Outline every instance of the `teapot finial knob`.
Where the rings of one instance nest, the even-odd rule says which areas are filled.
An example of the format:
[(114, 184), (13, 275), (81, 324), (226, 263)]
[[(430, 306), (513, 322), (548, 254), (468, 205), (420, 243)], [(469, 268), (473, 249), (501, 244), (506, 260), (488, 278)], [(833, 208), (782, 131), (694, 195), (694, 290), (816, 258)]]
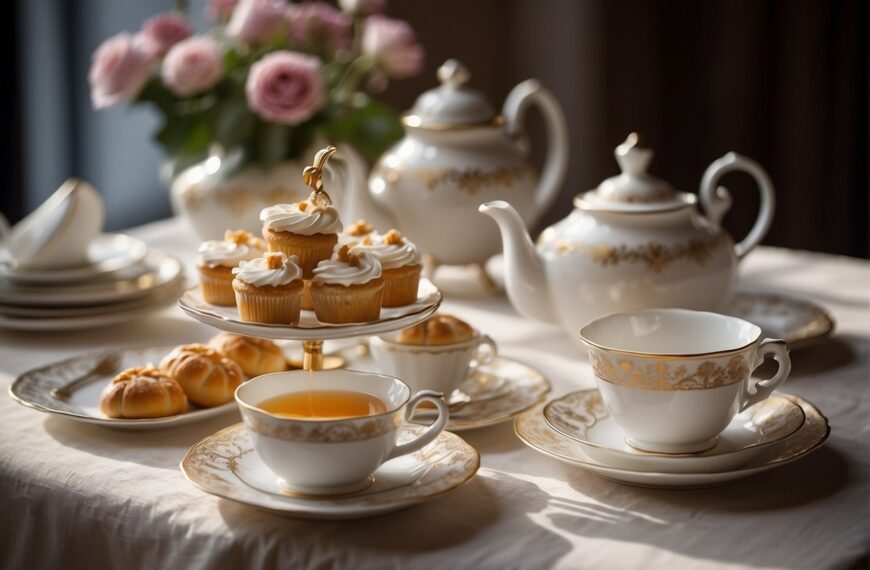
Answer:
[(616, 147), (615, 152), (615, 157), (623, 172), (630, 175), (634, 175), (645, 173), (654, 153), (652, 149), (646, 145), (642, 137), (638, 133), (632, 132), (623, 143)]
[(470, 73), (464, 65), (459, 61), (455, 59), (449, 59), (438, 68), (437, 75), (439, 81), (443, 84), (451, 86), (459, 86), (468, 82), (470, 78)]

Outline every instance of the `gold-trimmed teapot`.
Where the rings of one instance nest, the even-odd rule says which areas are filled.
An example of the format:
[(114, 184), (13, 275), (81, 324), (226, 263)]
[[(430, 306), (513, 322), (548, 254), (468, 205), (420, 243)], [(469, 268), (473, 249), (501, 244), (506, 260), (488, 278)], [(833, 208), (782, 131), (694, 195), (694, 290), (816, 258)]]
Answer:
[[(377, 227), (397, 227), (438, 263), (452, 265), (481, 264), (501, 249), (498, 233), (492, 226), (480, 222), (476, 209), (481, 202), (502, 199), (513, 203), (525, 225), (531, 225), (548, 209), (558, 194), (568, 163), (568, 135), (562, 110), (553, 95), (535, 80), (527, 80), (514, 87), (505, 101), (501, 114), (497, 113), (482, 94), (466, 85), (471, 75), (457, 60), (449, 60), (438, 69), (441, 85), (422, 94), (403, 119), (407, 135), (383, 155), (373, 168), (369, 179), (368, 192), (355, 186), (349, 210), (367, 219)], [(548, 152), (540, 179), (528, 161), (528, 150), (523, 127), (524, 112), (532, 104), (540, 107), (547, 127)]]
[[(579, 329), (598, 317), (614, 312), (659, 307), (716, 310), (728, 302), (736, 277), (737, 263), (762, 240), (771, 225), (775, 204), (774, 189), (767, 173), (755, 161), (732, 152), (713, 162), (703, 175), (698, 196), (706, 215), (696, 208), (696, 195), (676, 191), (671, 185), (646, 173), (653, 156), (652, 149), (644, 147), (635, 133), (614, 151), (622, 173), (603, 182), (595, 189), (576, 196), (574, 211), (542, 233), (535, 248), (516, 210), (505, 201), (484, 202), (478, 210), (496, 221), (503, 237), (505, 277), (508, 296), (516, 309), (525, 316), (559, 324), (576, 339)], [(732, 202), (726, 188), (717, 186), (718, 180), (726, 173), (737, 170), (749, 173), (757, 182), (761, 197), (759, 214), (748, 236), (736, 245), (719, 224)]]

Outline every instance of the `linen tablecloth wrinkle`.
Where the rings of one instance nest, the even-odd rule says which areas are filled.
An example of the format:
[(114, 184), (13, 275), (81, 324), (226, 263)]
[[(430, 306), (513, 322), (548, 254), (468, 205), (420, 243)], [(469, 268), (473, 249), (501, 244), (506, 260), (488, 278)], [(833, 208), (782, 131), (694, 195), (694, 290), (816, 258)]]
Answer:
[[(797, 463), (719, 488), (683, 491), (648, 490), (612, 483), (527, 449), (514, 435), (511, 422), (460, 434), (482, 452), (482, 468), (472, 483), (429, 503), (372, 519), (337, 523), (288, 519), (205, 494), (185, 481), (177, 465), (188, 448), (202, 438), (239, 420), (236, 412), (192, 426), (153, 432), (118, 432), (48, 416), (0, 397), (0, 566), (7, 568), (442, 568), (446, 569), (567, 568), (867, 568), (870, 557), (870, 263), (847, 258), (761, 247), (748, 256), (741, 268), (740, 289), (778, 291), (812, 300), (826, 307), (838, 321), (836, 335), (817, 346), (793, 353), (793, 373), (783, 390), (810, 399), (832, 422), (832, 436), (824, 448)], [(594, 385), (584, 351), (559, 329), (520, 318), (503, 297), (447, 296), (443, 311), (458, 315), (495, 338), (501, 353), (538, 368), (553, 382), (553, 396)], [(54, 333), (0, 333), (0, 380), (5, 388), (23, 371), (88, 351), (113, 347), (154, 346), (206, 340), (216, 332), (171, 308), (142, 321), (93, 331)], [(150, 244), (183, 257), (194, 283), (193, 258), (197, 242), (179, 220), (167, 220), (130, 231)]]

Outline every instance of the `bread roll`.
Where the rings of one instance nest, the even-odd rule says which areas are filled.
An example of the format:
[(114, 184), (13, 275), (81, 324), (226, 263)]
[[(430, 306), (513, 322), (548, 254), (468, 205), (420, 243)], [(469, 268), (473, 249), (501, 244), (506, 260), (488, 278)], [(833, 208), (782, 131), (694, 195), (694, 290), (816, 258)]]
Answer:
[(264, 374), (283, 371), (287, 368), (284, 354), (275, 342), (270, 340), (225, 333), (220, 333), (211, 339), (208, 345), (221, 354), (237, 363), (245, 375), (250, 378)]
[(162, 374), (153, 366), (132, 368), (125, 370), (115, 377), (103, 390), (100, 400), (100, 409), (107, 417), (129, 419), (156, 418), (179, 414), (187, 411), (188, 403), (186, 395), (177, 382), (171, 378)]
[(441, 345), (459, 343), (472, 339), (475, 335), (475, 330), (465, 322), (455, 317), (447, 315), (436, 315), (417, 325), (404, 329), (399, 333), (398, 342), (403, 344), (426, 345)]
[(160, 371), (177, 381), (191, 402), (203, 407), (213, 407), (227, 403), (233, 399), (235, 390), (244, 380), (241, 369), (236, 363), (210, 348), (201, 344), (179, 345), (160, 362)]

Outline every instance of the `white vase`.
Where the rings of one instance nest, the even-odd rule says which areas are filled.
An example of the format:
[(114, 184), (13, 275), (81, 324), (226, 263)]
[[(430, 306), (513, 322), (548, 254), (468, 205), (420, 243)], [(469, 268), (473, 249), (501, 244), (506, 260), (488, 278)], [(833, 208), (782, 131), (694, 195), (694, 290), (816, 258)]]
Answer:
[[(324, 145), (314, 144), (297, 159), (281, 161), (268, 169), (254, 164), (227, 173), (233, 158), (223, 159), (219, 156), (213, 156), (184, 170), (174, 178), (170, 186), (171, 203), (175, 214), (184, 218), (201, 239), (221, 239), (227, 229), (244, 229), (259, 236), (261, 229), (259, 214), (264, 207), (279, 203), (289, 203), (305, 199), (312, 190), (303, 182), (302, 173), (305, 166), (310, 165), (315, 153)], [(338, 167), (327, 172), (325, 187), (335, 201), (344, 220), (353, 220), (364, 216), (366, 212), (357, 212), (351, 199), (355, 192), (344, 192), (350, 187), (358, 185), (365, 187), (367, 175), (367, 166), (363, 158), (354, 150), (346, 145), (339, 145), (339, 153), (331, 164)]]

